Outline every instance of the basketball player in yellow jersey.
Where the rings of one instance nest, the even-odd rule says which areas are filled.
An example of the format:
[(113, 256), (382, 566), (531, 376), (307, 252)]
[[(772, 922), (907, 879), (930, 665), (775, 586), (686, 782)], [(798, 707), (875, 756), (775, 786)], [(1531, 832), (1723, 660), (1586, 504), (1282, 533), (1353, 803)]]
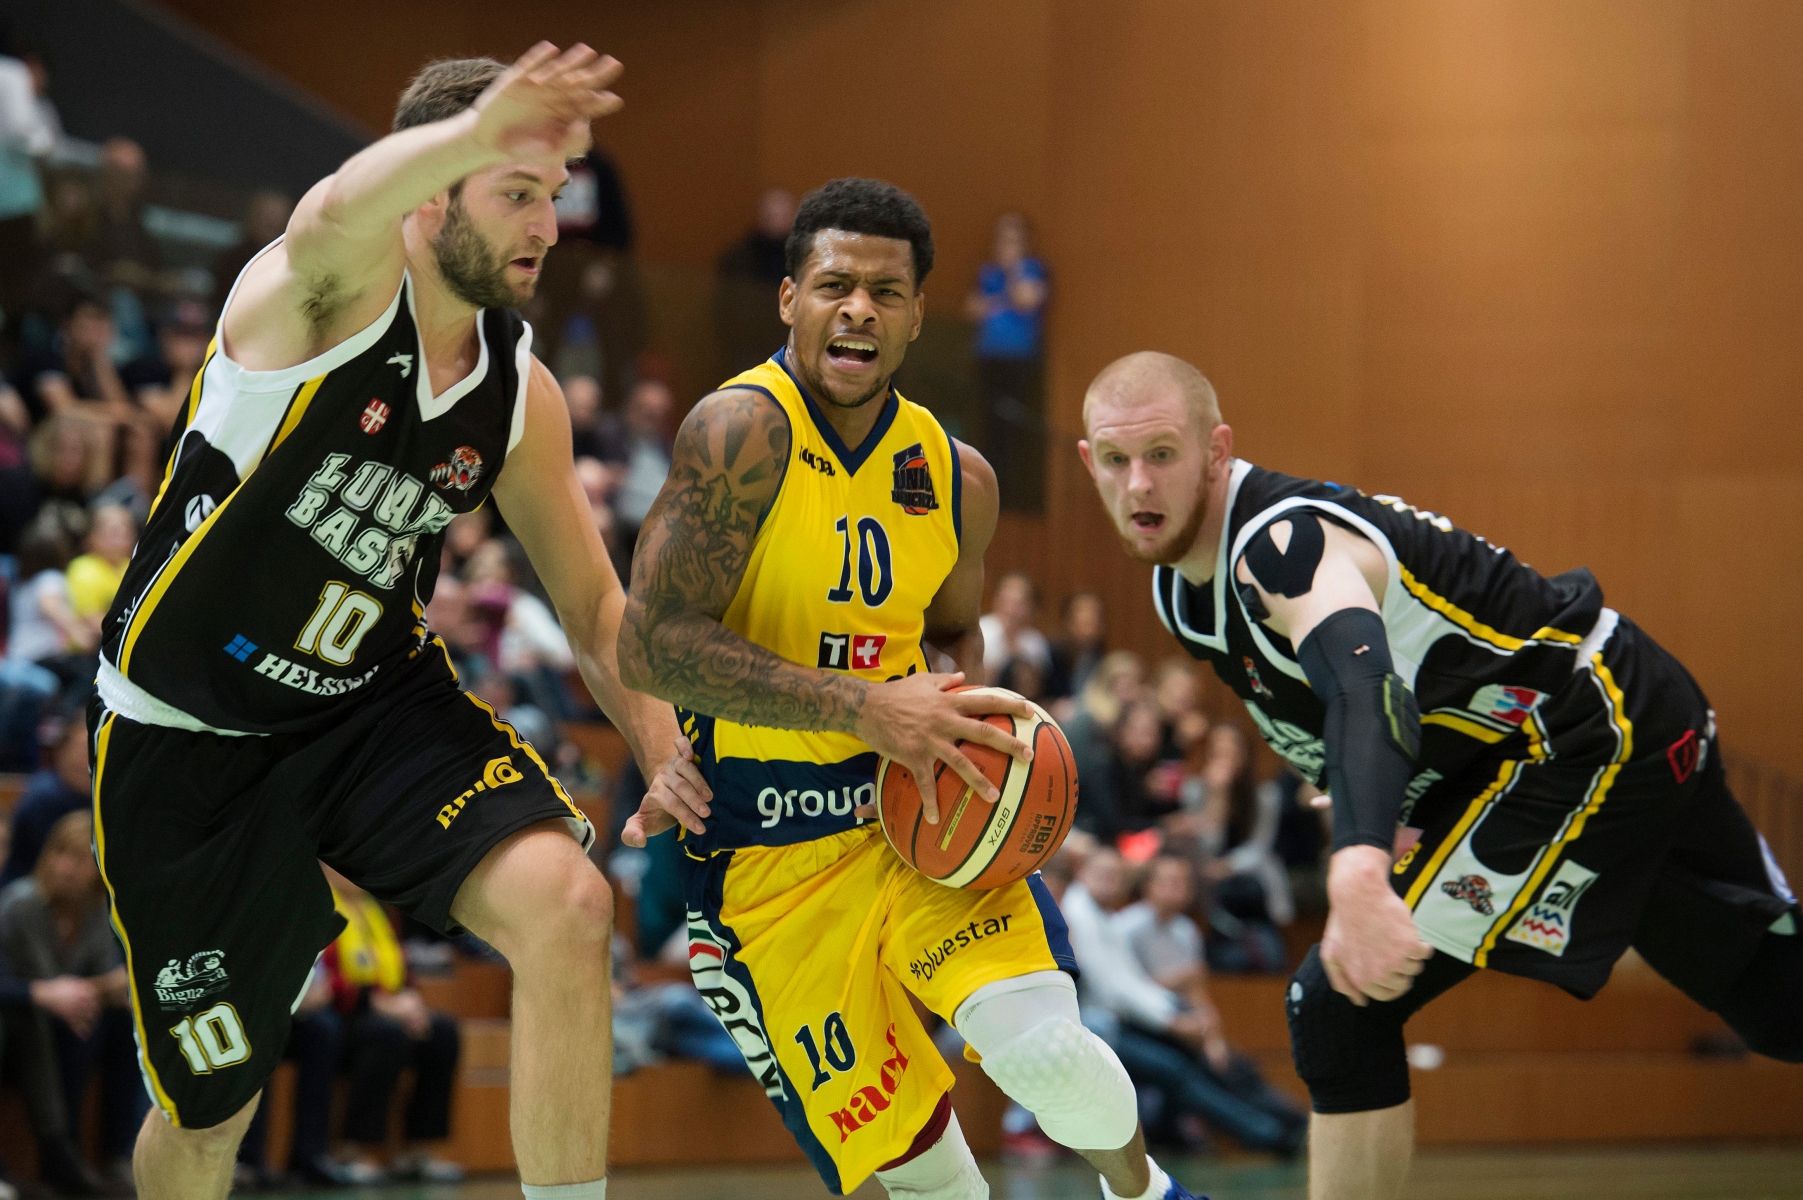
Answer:
[(795, 217), (779, 309), (792, 334), (777, 355), (700, 401), (678, 434), (670, 477), (641, 530), (618, 655), (626, 683), (675, 703), (714, 800), (649, 799), (626, 829), (633, 844), (681, 822), (692, 967), (697, 983), (832, 1192), (849, 1193), (874, 1172), (893, 1196), (977, 1200), (989, 1195), (946, 1099), (953, 1078), (910, 1008), (909, 993), (954, 1024), (1002, 1090), (1036, 1114), (1045, 1133), (1087, 1157), (1103, 1174), (1105, 1196), (1149, 1200), (1189, 1197), (1146, 1157), (1133, 1087), (1112, 1051), (1079, 1023), (1065, 923), (1039, 877), (991, 891), (957, 891), (925, 879), (895, 856), (870, 816), (879, 753), (927, 780), (941, 761), (992, 803), (997, 792), (955, 747), (961, 738), (1027, 757), (1028, 748), (977, 717), (986, 712), (1027, 713), (1026, 703), (951, 692), (964, 675), (933, 672), (927, 642), (975, 667), (984, 556), (999, 509), (995, 475), (980, 455), (947, 436), (929, 412), (899, 396), (890, 382), (923, 318), (922, 282), (933, 262), (930, 225), (914, 198), (885, 183), (843, 178), (808, 196)]

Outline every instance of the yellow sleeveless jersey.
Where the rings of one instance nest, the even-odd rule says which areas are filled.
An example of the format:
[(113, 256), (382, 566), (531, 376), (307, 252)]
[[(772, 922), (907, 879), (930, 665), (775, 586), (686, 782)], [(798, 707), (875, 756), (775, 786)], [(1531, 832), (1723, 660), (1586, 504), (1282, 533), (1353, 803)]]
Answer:
[[(788, 464), (776, 497), (758, 530), (744, 577), (722, 621), (729, 629), (793, 662), (881, 682), (928, 669), (922, 646), (925, 611), (957, 562), (960, 538), (960, 471), (954, 444), (931, 413), (891, 390), (876, 425), (858, 448), (848, 449), (791, 372), (784, 350), (721, 386), (762, 391), (784, 410), (791, 432)], [(851, 810), (873, 798), (877, 756), (864, 741), (848, 733), (779, 730), (680, 711), (714, 795), (707, 834), (684, 839), (691, 855), (744, 846), (794, 844), (838, 833), (859, 824)]]

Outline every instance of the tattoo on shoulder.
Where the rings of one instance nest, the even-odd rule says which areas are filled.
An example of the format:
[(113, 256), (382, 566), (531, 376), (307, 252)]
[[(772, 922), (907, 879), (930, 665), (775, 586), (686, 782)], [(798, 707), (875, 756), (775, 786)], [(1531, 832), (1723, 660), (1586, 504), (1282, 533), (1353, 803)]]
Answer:
[(685, 420), (675, 442), (669, 478), (642, 526), (634, 558), (621, 653), (637, 658), (657, 695), (688, 708), (733, 720), (781, 728), (849, 730), (854, 726), (867, 686), (863, 681), (802, 668), (725, 628), (719, 621), (738, 589), (755, 544), (759, 526), (780, 488), (792, 447), (788, 417), (778, 405), (759, 393), (736, 388), (707, 396)]

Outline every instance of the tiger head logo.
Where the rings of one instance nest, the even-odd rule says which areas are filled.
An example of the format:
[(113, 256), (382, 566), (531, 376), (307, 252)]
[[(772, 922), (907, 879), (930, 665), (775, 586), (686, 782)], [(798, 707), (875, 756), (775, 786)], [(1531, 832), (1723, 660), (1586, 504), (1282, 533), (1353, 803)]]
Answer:
[(1454, 881), (1444, 882), (1441, 886), (1443, 891), (1454, 899), (1466, 902), (1479, 914), (1487, 916), (1494, 914), (1493, 893), (1487, 880), (1483, 875), (1467, 874)]
[(430, 474), (431, 481), (439, 487), (467, 491), (478, 481), (483, 469), (482, 457), (473, 447), (461, 446), (451, 453), (448, 461), (433, 468)]

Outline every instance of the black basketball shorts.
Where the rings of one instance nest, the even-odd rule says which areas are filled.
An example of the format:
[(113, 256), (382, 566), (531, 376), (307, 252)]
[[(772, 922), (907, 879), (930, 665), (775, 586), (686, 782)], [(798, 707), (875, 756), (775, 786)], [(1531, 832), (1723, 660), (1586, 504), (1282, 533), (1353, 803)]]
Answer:
[(459, 689), (444, 663), (414, 662), (340, 725), (306, 735), (228, 736), (134, 723), (94, 701), (90, 709), (96, 849), (129, 969), (140, 1069), (152, 1099), (177, 1126), (203, 1129), (225, 1121), (253, 1098), (280, 1061), (292, 1014), (318, 956), (343, 927), (319, 861), (432, 927), (446, 930), (457, 888), (488, 852), (512, 832), (560, 817), (586, 848), (594, 832), (531, 746), (479, 699)]
[(1680, 663), (1624, 617), (1596, 664), (1584, 669), (1588, 710), (1566, 727), (1562, 749), (1486, 760), (1442, 785), (1417, 845), (1395, 865), (1393, 883), (1414, 912), (1417, 929), (1443, 954), (1485, 968), (1545, 980), (1586, 998), (1603, 986), (1616, 959), (1632, 944), (1673, 982), (1705, 1004), (1748, 963), (1766, 932), (1797, 903), (1765, 845), (1726, 785), (1714, 718), (1702, 691)]

